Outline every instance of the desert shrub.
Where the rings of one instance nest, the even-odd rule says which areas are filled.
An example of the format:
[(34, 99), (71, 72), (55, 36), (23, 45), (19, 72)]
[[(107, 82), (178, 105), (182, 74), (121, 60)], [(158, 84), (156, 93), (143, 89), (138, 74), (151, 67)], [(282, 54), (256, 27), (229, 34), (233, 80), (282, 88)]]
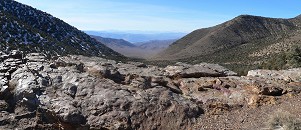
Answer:
[(283, 53), (276, 55), (265, 62), (261, 65), (261, 68), (266, 69), (271, 69), (275, 70), (284, 69), (292, 68), (301, 67), (301, 49), (298, 47), (293, 47), (289, 52)]
[(286, 55), (287, 63), (290, 67), (300, 67), (301, 65), (301, 49), (297, 47), (296, 46), (293, 50)]
[(267, 61), (263, 63), (262, 62), (261, 68), (263, 69), (276, 70), (283, 69), (284, 67), (287, 63), (286, 58), (286, 54), (282, 53), (284, 54), (280, 54), (274, 57), (273, 57)]
[(267, 126), (272, 130), (278, 129), (279, 130), (301, 130), (301, 120), (297, 118), (291, 114), (287, 112), (282, 111), (278, 111), (271, 115), (271, 116), (267, 123)]

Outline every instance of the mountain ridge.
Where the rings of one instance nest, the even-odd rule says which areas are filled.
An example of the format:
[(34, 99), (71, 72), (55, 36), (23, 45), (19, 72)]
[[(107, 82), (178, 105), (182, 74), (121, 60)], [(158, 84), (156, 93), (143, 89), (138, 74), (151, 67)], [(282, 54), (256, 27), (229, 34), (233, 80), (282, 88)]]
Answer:
[(219, 64), (227, 67), (242, 75), (246, 74), (248, 70), (261, 68), (268, 69), (287, 69), (301, 66), (298, 59), (299, 54), (297, 50), (301, 48), (301, 20), (299, 16), (292, 18), (282, 19), (284, 18), (269, 18), (260, 16), (244, 15), (240, 15), (230, 20), (218, 25), (212, 27), (195, 30), (189, 34), (170, 45), (167, 49), (147, 60), (150, 64), (159, 65), (167, 65), (172, 63), (181, 62), (193, 64), (197, 64), (203, 62)]
[(99, 41), (108, 46), (117, 46), (124, 47), (122, 46), (129, 47), (135, 47), (137, 46), (123, 39), (106, 38), (99, 36), (89, 35), (91, 36), (91, 37)]
[(294, 18), (300, 19), (301, 18), (301, 14), (297, 16)]
[(1, 18), (0, 25), (2, 26), (1, 31), (0, 42), (2, 43), (0, 46), (1, 50), (6, 50), (19, 49), (25, 52), (41, 52), (45, 53), (49, 55), (56, 55), (77, 54), (91, 56), (96, 56), (116, 58), (123, 56), (107, 47), (101, 43), (92, 38), (88, 35), (72, 26), (57, 18), (56, 18), (49, 14), (26, 5), (17, 2), (12, 0), (2, 0), (0, 3)]
[(281, 36), (284, 34), (289, 33), (299, 28), (297, 25), (296, 20), (297, 18), (288, 19), (272, 18), (268, 18), (259, 16), (245, 15), (241, 15), (221, 24), (212, 27), (200, 29), (194, 31), (174, 43), (168, 48), (163, 52), (157, 55), (154, 59), (159, 60), (174, 60), (211, 54), (219, 51), (224, 49), (231, 48), (237, 46), (256, 40), (269, 37), (271, 36), (276, 37)]

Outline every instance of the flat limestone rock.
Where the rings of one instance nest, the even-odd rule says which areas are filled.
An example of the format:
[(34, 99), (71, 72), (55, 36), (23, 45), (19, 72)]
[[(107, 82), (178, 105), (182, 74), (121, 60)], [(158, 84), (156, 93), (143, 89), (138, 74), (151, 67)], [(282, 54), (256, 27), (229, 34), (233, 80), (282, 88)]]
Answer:
[(278, 70), (280, 71), (274, 70), (252, 70), (248, 72), (247, 76), (250, 76), (259, 77), (273, 79), (289, 81), (300, 82), (301, 80), (301, 68), (293, 68), (295, 69), (283, 70)]
[(238, 74), (225, 68), (221, 66), (216, 64), (212, 64), (204, 63), (193, 65), (178, 63), (174, 66), (168, 66), (164, 69), (166, 73), (167, 76), (171, 77), (175, 77), (190, 78), (209, 77), (217, 77), (230, 76), (234, 76)]

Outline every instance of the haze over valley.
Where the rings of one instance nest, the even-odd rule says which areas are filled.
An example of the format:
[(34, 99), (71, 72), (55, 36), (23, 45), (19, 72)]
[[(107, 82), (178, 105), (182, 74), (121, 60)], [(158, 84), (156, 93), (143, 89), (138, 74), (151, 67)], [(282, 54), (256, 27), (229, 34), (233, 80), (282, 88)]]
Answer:
[(228, 129), (238, 130), (242, 129), (253, 130), (301, 130), (301, 30), (301, 1), (259, 0), (246, 1), (230, 0), (216, 0), (206, 1), (192, 0), (188, 1), (178, 0), (138, 0), (46, 0), (42, 1), (32, 0), (0, 0), (0, 129), (48, 130), (52, 129), (59, 130), (180, 130), (199, 129), (203, 130)]

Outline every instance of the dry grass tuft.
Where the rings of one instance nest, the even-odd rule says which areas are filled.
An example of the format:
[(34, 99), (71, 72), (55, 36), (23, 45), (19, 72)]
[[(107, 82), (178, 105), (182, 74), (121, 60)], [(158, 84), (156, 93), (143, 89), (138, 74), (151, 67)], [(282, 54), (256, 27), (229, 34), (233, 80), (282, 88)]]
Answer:
[(301, 130), (301, 120), (296, 117), (288, 112), (284, 111), (276, 111), (273, 116), (272, 114), (269, 120), (268, 120), (267, 124), (270, 130)]

